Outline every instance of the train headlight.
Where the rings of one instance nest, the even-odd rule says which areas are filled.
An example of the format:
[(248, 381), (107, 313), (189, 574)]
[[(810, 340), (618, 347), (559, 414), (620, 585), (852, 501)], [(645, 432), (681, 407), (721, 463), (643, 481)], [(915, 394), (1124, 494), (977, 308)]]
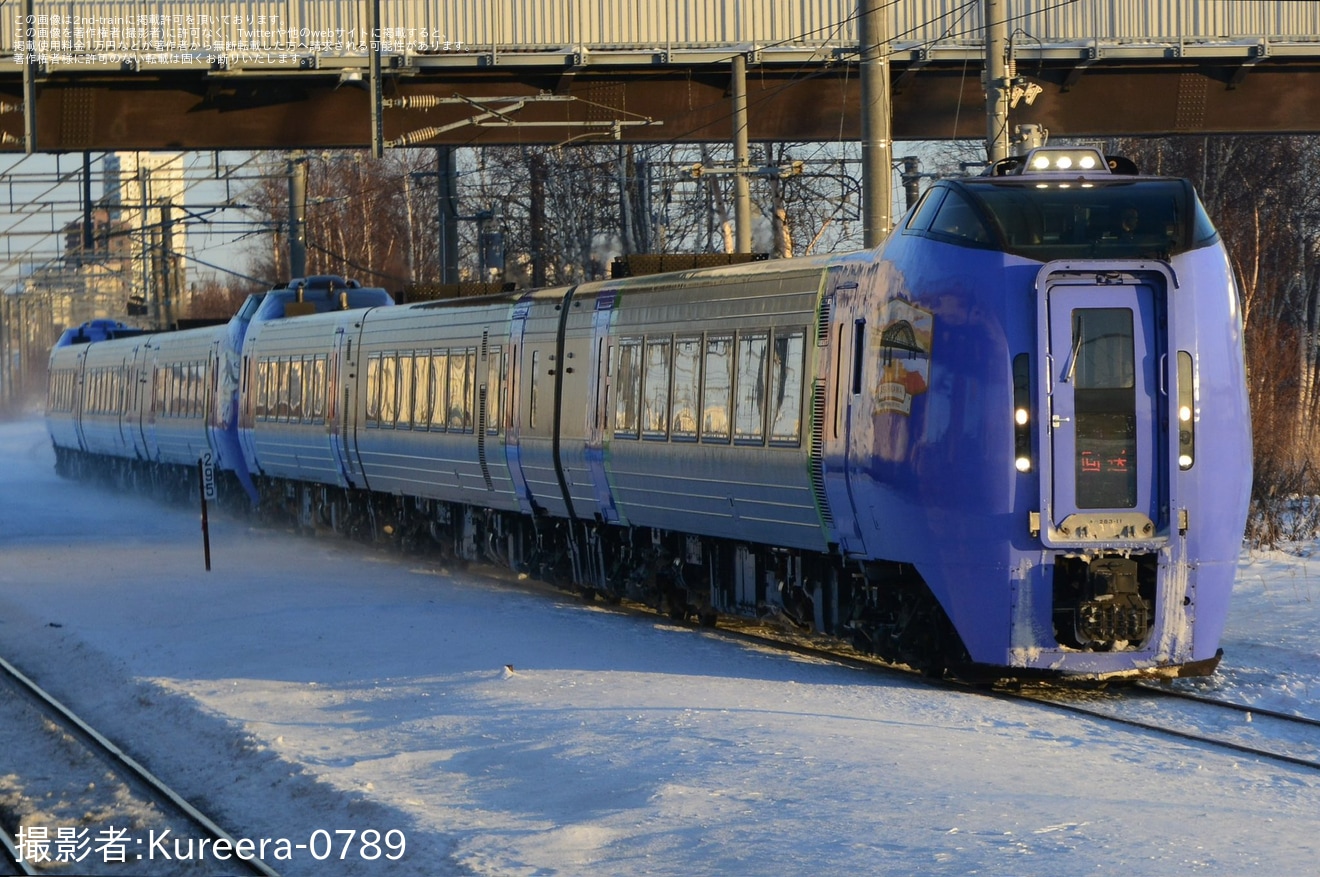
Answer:
[(1075, 172), (1079, 170), (1087, 172), (1095, 171), (1108, 173), (1109, 169), (1098, 149), (1087, 147), (1039, 147), (1030, 153), (1020, 172), (1027, 173)]
[(1030, 364), (1028, 355), (1024, 353), (1014, 357), (1012, 369), (1013, 375), (1013, 383), (1015, 467), (1020, 474), (1030, 472), (1033, 467), (1031, 448), (1031, 417)]
[(1195, 404), (1193, 359), (1189, 352), (1179, 351), (1177, 355), (1178, 437), (1178, 465), (1181, 470), (1189, 470), (1195, 462)]

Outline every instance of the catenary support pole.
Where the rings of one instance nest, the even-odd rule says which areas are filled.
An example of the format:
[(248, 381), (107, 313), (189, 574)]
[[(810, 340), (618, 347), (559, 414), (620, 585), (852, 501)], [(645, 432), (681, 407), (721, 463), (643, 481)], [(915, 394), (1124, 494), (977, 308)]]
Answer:
[(859, 20), (862, 104), (861, 108), (863, 197), (863, 239), (865, 248), (877, 247), (888, 233), (891, 222), (893, 188), (891, 158), (891, 109), (886, 22), (881, 0), (859, 0), (858, 14)]

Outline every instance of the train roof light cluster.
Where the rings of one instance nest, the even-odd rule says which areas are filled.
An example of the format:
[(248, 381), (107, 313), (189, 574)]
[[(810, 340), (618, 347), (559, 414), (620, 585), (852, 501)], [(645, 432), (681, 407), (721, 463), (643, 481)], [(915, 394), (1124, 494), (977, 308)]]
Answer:
[(1115, 156), (1107, 156), (1095, 147), (1039, 147), (1032, 150), (1025, 156), (1010, 156), (994, 163), (982, 174), (988, 176), (1014, 176), (1025, 175), (1075, 178), (1081, 176), (1113, 173), (1135, 175), (1137, 171), (1135, 164), (1126, 158)]
[(1065, 172), (1070, 173), (1109, 172), (1109, 168), (1102, 154), (1094, 148), (1066, 148), (1042, 147), (1031, 151), (1022, 165), (1021, 174), (1035, 174)]

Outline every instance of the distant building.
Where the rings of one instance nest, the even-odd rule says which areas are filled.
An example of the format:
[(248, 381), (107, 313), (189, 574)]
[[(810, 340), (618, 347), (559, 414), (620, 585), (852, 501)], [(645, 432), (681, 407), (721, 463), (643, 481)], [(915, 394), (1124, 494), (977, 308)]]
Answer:
[(63, 252), (22, 279), (19, 289), (0, 297), (0, 408), (44, 386), (45, 354), (63, 330), (93, 319), (109, 318), (141, 326), (169, 327), (184, 312), (186, 232), (181, 213), (186, 191), (182, 153), (119, 152), (104, 156), (104, 194), (87, 215), (63, 226)]

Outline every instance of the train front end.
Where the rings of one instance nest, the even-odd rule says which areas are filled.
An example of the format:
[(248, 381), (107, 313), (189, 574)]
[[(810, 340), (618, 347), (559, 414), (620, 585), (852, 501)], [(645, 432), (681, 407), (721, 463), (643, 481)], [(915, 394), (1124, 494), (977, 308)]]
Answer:
[(1111, 172), (1112, 160), (1090, 149), (1041, 149), (1003, 175), (958, 182), (910, 217), (907, 237), (884, 252), (897, 269), (890, 291), (932, 317), (928, 404), (909, 410), (907, 458), (885, 487), (913, 494), (892, 511), (924, 532), (905, 549), (885, 546), (881, 557), (905, 550), (957, 630), (973, 665), (1075, 677), (1204, 675), (1214, 671), (1241, 544), (1251, 480), (1250, 428), (1236, 287), (1221, 241), (1187, 181)]

